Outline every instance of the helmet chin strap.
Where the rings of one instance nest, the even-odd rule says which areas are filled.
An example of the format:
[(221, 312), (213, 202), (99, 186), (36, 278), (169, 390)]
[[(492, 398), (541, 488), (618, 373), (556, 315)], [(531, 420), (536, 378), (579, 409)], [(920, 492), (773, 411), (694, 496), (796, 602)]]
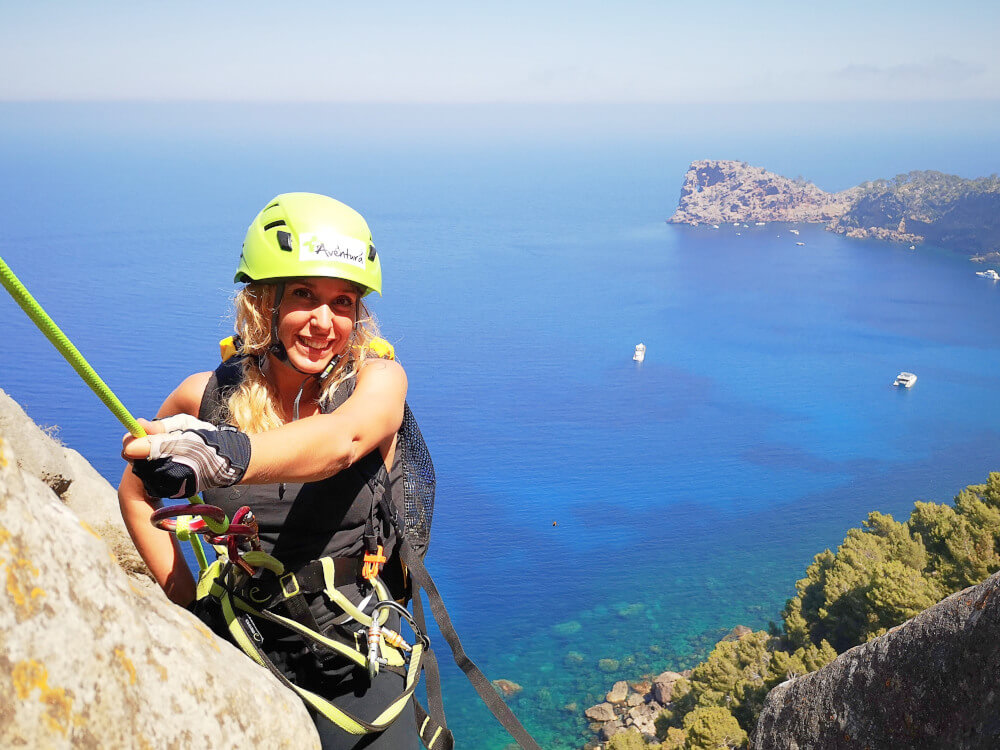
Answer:
[[(325, 368), (320, 373), (308, 374), (307, 373), (301, 384), (293, 403), (293, 421), (299, 420), (299, 404), (305, 388), (308, 383), (312, 378), (316, 379), (318, 383), (323, 381), (334, 369), (342, 358), (340, 354), (334, 356)], [(300, 373), (303, 372), (286, 359), (285, 363)]]

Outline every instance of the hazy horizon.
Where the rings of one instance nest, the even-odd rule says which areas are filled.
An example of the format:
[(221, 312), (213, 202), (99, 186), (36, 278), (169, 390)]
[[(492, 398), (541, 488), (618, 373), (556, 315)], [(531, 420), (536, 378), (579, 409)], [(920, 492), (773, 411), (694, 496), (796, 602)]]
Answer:
[(1000, 100), (1000, 65), (994, 48), (1000, 5), (970, 0), (943, 4), (920, 0), (891, 0), (876, 4), (847, 0), (825, 6), (776, 0), (748, 4), (731, 0), (700, 4), (671, 4), (649, 0), (632, 0), (614, 8), (592, 0), (571, 4), (514, 0), (496, 7), (442, 0), (417, 5), (391, 0), (373, 6), (334, 4), (311, 0), (277, 6), (255, 0), (197, 3), (188, 0), (152, 5), (113, 0), (84, 6), (64, 0), (43, 0), (6, 7), (0, 35), (0, 101), (87, 100), (393, 102), (598, 102), (911, 101)]

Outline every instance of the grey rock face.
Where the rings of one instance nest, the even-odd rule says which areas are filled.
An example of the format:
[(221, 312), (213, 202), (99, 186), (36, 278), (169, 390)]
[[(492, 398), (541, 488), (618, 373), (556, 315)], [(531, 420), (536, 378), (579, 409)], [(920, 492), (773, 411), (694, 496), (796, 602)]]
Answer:
[(18, 466), (51, 487), (65, 504), (86, 524), (108, 543), (122, 568), (137, 582), (150, 587), (156, 586), (147, 567), (138, 554), (121, 518), (116, 489), (95, 470), (77, 451), (63, 446), (39, 428), (16, 402), (0, 389), (0, 433), (13, 448)]
[(0, 747), (51, 748), (147, 748), (202, 747), (319, 748), (315, 729), (301, 701), (237, 649), (212, 634), (198, 619), (168, 602), (160, 591), (139, 586), (120, 569), (106, 544), (41, 481), (17, 467), (9, 441), (0, 438), (0, 574), (6, 585), (0, 601)]
[(61, 446), (48, 435), (29, 418), (20, 405), (0, 389), (0, 435), (4, 435), (10, 445), (17, 446), (16, 460), (19, 467), (46, 483), (60, 496), (67, 491), (72, 481), (72, 473)]
[(756, 750), (814, 750), (840, 748), (956, 750), (1000, 747), (1000, 572), (983, 583), (953, 595), (879, 638), (854, 648), (816, 672), (779, 685), (770, 692), (750, 744)]

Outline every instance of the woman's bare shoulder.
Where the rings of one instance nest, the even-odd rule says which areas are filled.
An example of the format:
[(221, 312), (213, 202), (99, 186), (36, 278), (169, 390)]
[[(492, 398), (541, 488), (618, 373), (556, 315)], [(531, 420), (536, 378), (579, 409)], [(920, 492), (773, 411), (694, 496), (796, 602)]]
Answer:
[(165, 400), (158, 413), (158, 417), (169, 416), (175, 414), (184, 413), (197, 416), (204, 392), (213, 373), (207, 371), (193, 374), (187, 377)]
[(407, 381), (406, 373), (403, 368), (397, 361), (380, 358), (368, 358), (359, 366), (358, 379), (359, 384), (363, 382), (375, 383), (395, 388), (401, 387), (405, 393)]

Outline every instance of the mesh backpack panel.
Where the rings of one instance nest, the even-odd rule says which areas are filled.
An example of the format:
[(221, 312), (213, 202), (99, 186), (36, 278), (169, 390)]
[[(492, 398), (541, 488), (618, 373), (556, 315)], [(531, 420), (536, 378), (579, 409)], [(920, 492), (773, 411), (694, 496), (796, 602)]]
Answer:
[(409, 541), (415, 552), (422, 556), (426, 553), (429, 542), (434, 502), (436, 479), (432, 460), (420, 430), (408, 404), (404, 404), (404, 416), (397, 441), (397, 450), (401, 451), (401, 457), (404, 493), (403, 524), (402, 532)]

